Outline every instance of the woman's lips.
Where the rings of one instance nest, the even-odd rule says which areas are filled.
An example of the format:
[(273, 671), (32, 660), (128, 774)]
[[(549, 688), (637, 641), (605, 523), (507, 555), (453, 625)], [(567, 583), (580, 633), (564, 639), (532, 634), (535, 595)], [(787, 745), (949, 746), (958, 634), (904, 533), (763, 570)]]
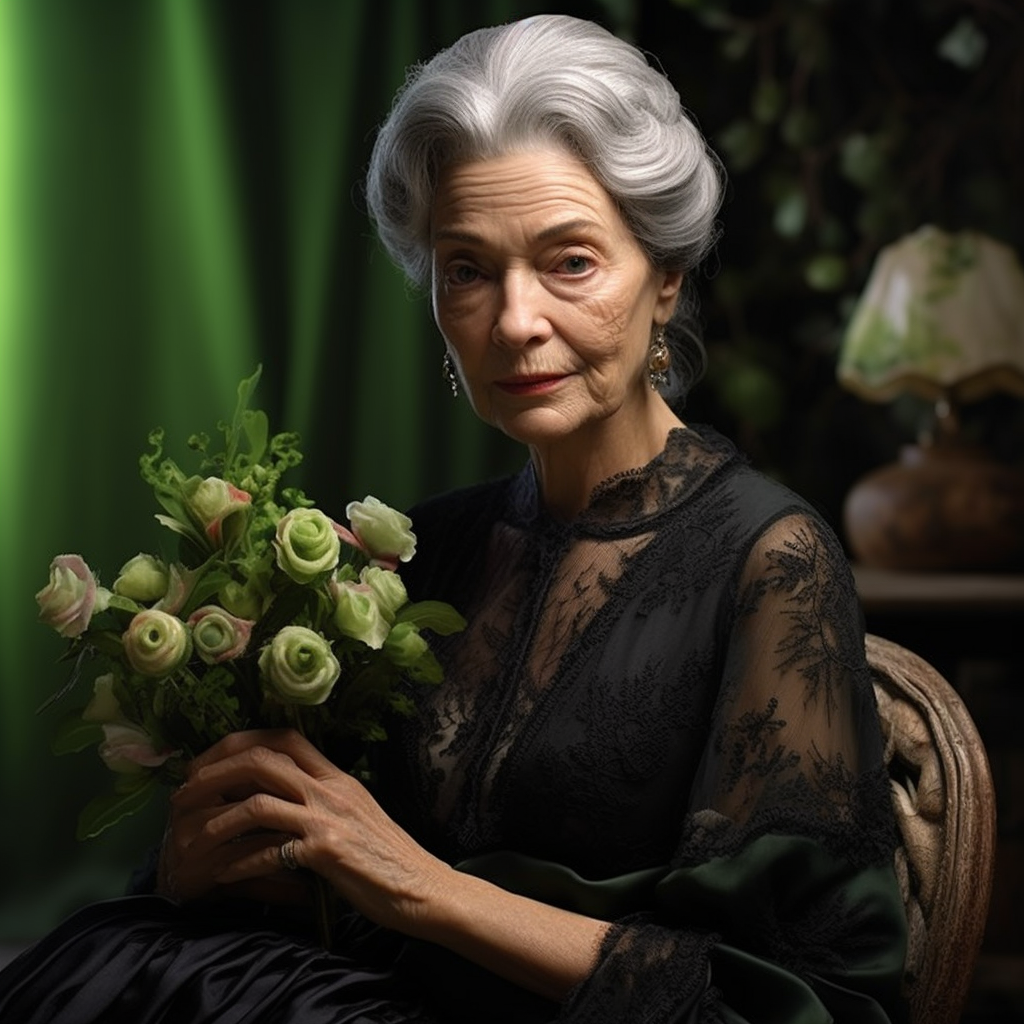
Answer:
[(502, 379), (495, 382), (496, 386), (506, 393), (513, 395), (526, 395), (543, 393), (553, 389), (566, 378), (567, 374), (537, 374), (516, 376)]

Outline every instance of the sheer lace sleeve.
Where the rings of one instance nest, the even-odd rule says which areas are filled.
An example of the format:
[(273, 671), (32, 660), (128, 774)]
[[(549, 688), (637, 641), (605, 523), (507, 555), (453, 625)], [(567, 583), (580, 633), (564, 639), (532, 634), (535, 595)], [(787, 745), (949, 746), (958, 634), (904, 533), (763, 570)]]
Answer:
[(652, 909), (615, 922), (594, 972), (565, 1005), (562, 1019), (573, 1022), (768, 1021), (784, 1024), (815, 1021), (887, 1022), (894, 1018), (880, 1007), (897, 1005), (905, 928), (892, 866), (894, 832), (872, 690), (864, 654), (861, 618), (847, 564), (835, 537), (810, 514), (789, 514), (771, 524), (748, 553), (734, 593), (735, 605), (710, 732), (691, 793), (674, 861), (656, 888)]

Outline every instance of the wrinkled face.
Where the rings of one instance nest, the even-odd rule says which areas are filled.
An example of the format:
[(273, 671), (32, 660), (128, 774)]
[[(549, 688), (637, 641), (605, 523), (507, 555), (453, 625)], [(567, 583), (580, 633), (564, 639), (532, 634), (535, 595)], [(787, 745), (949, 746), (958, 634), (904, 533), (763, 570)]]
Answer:
[(611, 199), (580, 161), (556, 150), (541, 149), (452, 166), (440, 180), (432, 213), (433, 311), (477, 415), (526, 444), (542, 444), (616, 423), (628, 428), (631, 415), (642, 415), (651, 398), (645, 365), (653, 326), (669, 320), (682, 278), (654, 270)]

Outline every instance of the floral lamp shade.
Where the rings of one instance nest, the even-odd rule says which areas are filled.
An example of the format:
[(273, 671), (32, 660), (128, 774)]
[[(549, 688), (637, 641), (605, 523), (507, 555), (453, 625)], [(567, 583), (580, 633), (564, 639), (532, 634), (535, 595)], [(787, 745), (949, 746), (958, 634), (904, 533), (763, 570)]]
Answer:
[(1024, 271), (1012, 248), (978, 232), (947, 233), (927, 225), (882, 250), (848, 328), (839, 361), (839, 382), (862, 398), (882, 403), (908, 391), (935, 403), (935, 431), (922, 435), (918, 444), (902, 446), (898, 460), (868, 473), (851, 488), (844, 503), (844, 529), (853, 555), (863, 564), (899, 571), (954, 570), (995, 571), (1024, 569), (1024, 466), (1004, 463), (959, 431), (956, 407), (1001, 391), (1024, 397)]
[(1024, 269), (1012, 248), (986, 235), (970, 231), (951, 234), (927, 225), (881, 250), (846, 333), (838, 366), (838, 379), (848, 389), (869, 401), (887, 401), (906, 391), (932, 401), (944, 398), (956, 404), (975, 401), (999, 390), (1024, 396)]

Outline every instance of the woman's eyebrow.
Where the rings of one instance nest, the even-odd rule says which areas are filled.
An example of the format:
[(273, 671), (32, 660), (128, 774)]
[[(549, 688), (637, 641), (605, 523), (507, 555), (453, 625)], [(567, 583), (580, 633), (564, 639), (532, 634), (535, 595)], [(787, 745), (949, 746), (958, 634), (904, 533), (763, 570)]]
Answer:
[(434, 235), (434, 241), (458, 241), (473, 244), (482, 244), (484, 240), (482, 237), (473, 233), (455, 229), (443, 228), (436, 231)]
[[(584, 218), (575, 218), (565, 221), (556, 223), (543, 229), (535, 235), (535, 240), (542, 241), (576, 231), (598, 228), (597, 222)], [(481, 236), (472, 232), (451, 228), (439, 228), (434, 235), (434, 241), (456, 241), (471, 244), (484, 244), (485, 239)]]
[(600, 226), (595, 222), (585, 218), (576, 218), (557, 223), (544, 229), (537, 234), (536, 239), (542, 241), (558, 236), (582, 230), (591, 230)]

